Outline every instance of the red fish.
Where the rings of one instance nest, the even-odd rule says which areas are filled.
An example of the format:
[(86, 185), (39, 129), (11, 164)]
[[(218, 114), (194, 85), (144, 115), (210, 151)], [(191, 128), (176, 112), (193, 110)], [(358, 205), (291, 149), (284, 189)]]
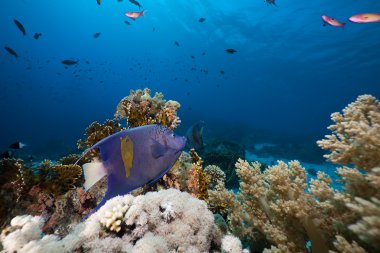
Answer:
[(335, 19), (325, 15), (324, 16), (323, 14), (322, 19), (324, 22), (324, 26), (328, 24), (329, 25), (337, 27), (344, 27), (345, 25), (345, 23), (340, 22), (336, 20)]
[(364, 14), (360, 14), (354, 15), (349, 18), (350, 21), (356, 23), (365, 23), (380, 22), (380, 13), (366, 13)]
[(126, 12), (125, 15), (126, 16), (134, 20), (135, 20), (140, 17), (143, 16), (144, 16), (145, 12), (145, 10), (144, 10), (140, 12)]

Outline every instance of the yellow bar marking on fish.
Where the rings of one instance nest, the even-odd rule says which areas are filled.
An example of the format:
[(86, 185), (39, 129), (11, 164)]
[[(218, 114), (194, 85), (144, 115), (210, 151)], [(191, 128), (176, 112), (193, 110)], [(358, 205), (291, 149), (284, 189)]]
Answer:
[(126, 176), (127, 177), (129, 177), (131, 171), (134, 153), (133, 155), (133, 143), (131, 139), (130, 139), (128, 135), (125, 135), (127, 136), (121, 138), (121, 154), (125, 170)]

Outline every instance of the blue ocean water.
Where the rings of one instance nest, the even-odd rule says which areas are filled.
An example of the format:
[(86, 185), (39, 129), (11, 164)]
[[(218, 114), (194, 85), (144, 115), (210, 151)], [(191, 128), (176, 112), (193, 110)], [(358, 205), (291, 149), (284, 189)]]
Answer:
[[(143, 0), (139, 1), (147, 11), (145, 15), (134, 22), (123, 14), (127, 11), (139, 11), (130, 1), (103, 0), (100, 6), (93, 0), (69, 0), (63, 1), (41, 0), (0, 1), (0, 106), (1, 110), (0, 149), (6, 149), (9, 144), (17, 140), (25, 141), (29, 147), (22, 152), (47, 156), (61, 155), (75, 151), (76, 140), (82, 137), (86, 127), (93, 121), (102, 121), (113, 116), (117, 103), (133, 89), (149, 87), (153, 92), (162, 91), (166, 99), (178, 100), (182, 106), (179, 112), (182, 122), (179, 132), (184, 134), (189, 126), (200, 120), (206, 121), (205, 135), (229, 139), (239, 142), (269, 142), (274, 141), (297, 144), (308, 142), (315, 147), (315, 140), (320, 139), (326, 134), (332, 112), (339, 111), (362, 94), (371, 94), (380, 99), (380, 23), (364, 24), (350, 23), (347, 19), (352, 15), (365, 12), (380, 12), (380, 2), (371, 0), (307, 1), (276, 1), (277, 6), (268, 5), (262, 0), (219, 1), (203, 0)], [(328, 15), (347, 23), (344, 28), (322, 25), (321, 15)], [(15, 18), (26, 27), (27, 36), (23, 36), (14, 23)], [(65, 59), (80, 60), (78, 65), (66, 67), (60, 62)], [(4, 50), (4, 46), (11, 47), (20, 55), (17, 59)], [(238, 51), (234, 54), (226, 54), (227, 47)], [(43, 34), (37, 41), (32, 36), (37, 32)], [(98, 32), (102, 33), (97, 39), (92, 36)], [(203, 23), (199, 22), (200, 17), (206, 18)], [(132, 25), (124, 24), (127, 19)], [(177, 40), (179, 47), (173, 44)]]

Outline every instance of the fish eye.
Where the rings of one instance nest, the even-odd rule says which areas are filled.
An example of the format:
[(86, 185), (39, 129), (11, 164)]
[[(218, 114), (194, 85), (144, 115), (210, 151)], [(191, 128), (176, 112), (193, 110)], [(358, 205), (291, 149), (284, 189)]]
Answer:
[(170, 135), (173, 137), (175, 137), (175, 134), (173, 133)]

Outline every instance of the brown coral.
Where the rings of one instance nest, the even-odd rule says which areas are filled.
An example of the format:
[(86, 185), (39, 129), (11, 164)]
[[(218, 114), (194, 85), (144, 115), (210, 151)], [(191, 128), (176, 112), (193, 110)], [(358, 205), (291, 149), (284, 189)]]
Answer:
[[(113, 134), (122, 130), (124, 129), (120, 126), (120, 125), (117, 120), (106, 120), (105, 124), (101, 124), (95, 121), (88, 127), (87, 127), (85, 132), (86, 138), (85, 140), (80, 139), (77, 144), (79, 150), (80, 149), (88, 149), (101, 140)], [(87, 155), (88, 159), (90, 158), (99, 157), (98, 151), (96, 150), (91, 150)]]
[(126, 119), (129, 126), (134, 127), (150, 124), (159, 124), (167, 127), (173, 130), (179, 126), (181, 122), (177, 115), (177, 111), (180, 107), (180, 104), (176, 101), (171, 100), (167, 101), (163, 99), (163, 93), (155, 93), (154, 97), (151, 97), (151, 93), (150, 89), (146, 88), (143, 90), (131, 90), (130, 95), (125, 97), (119, 103), (115, 115), (116, 119)]
[(65, 193), (70, 190), (75, 188), (76, 184), (82, 176), (82, 170), (80, 166), (71, 164), (72, 165), (53, 164), (51, 161), (45, 160), (36, 169), (37, 172), (36, 177), (36, 181), (40, 187), (51, 193), (52, 193), (56, 196), (61, 195)]
[(218, 166), (214, 165), (208, 165), (204, 170), (205, 173), (208, 181), (208, 189), (212, 190), (216, 190), (225, 188), (225, 184), (226, 176), (224, 172)]
[(363, 95), (358, 97), (356, 101), (350, 104), (343, 110), (343, 114), (337, 112), (332, 114), (331, 119), (336, 123), (327, 128), (334, 133), (331, 135), (325, 135), (326, 139), (318, 141), (317, 144), (323, 149), (331, 151), (331, 153), (324, 156), (333, 163), (345, 165), (353, 164), (357, 168), (367, 170), (380, 165), (380, 102), (374, 97), (370, 95)]
[(195, 151), (194, 149), (190, 149), (190, 154), (192, 158), (192, 167), (189, 171), (188, 187), (187, 188), (188, 191), (192, 196), (202, 200), (206, 200), (207, 202), (208, 196), (208, 182), (207, 177), (202, 167), (203, 163), (202, 159), (199, 156)]

